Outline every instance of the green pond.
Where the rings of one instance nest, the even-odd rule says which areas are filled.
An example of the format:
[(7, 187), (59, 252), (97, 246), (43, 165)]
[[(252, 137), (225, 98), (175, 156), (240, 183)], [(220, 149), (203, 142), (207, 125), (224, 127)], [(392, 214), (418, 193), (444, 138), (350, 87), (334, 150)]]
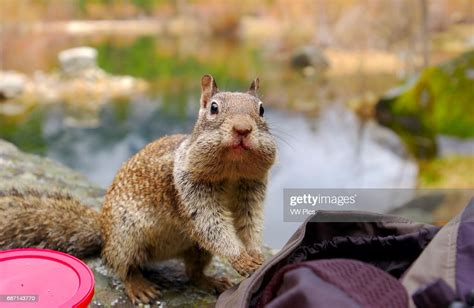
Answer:
[[(256, 44), (245, 44), (232, 41), (210, 41), (148, 37), (104, 37), (98, 38), (65, 38), (59, 43), (52, 44), (38, 68), (48, 71), (57, 67), (55, 57), (59, 50), (76, 46), (87, 45), (95, 47), (99, 50), (99, 66), (112, 74), (124, 74), (145, 78), (151, 82), (149, 94), (106, 103), (95, 111), (68, 104), (38, 105), (22, 115), (10, 116), (0, 115), (0, 138), (11, 141), (23, 150), (49, 157), (85, 174), (90, 180), (105, 188), (109, 185), (120, 165), (147, 143), (164, 135), (189, 132), (192, 128), (197, 115), (200, 77), (207, 72), (213, 74), (220, 88), (233, 91), (246, 90), (251, 80), (258, 75), (261, 79), (262, 100), (265, 104), (267, 120), (278, 141), (279, 151), (278, 161), (272, 171), (266, 203), (265, 240), (272, 247), (281, 247), (299, 223), (283, 222), (283, 188), (363, 188), (372, 187), (408, 188), (416, 186), (417, 164), (408, 158), (397, 135), (371, 121), (363, 122), (342, 103), (350, 97), (369, 91), (378, 95), (396, 83), (396, 76), (363, 74), (330, 78), (319, 72), (309, 78), (292, 69), (288, 63), (277, 56), (271, 48)], [(381, 212), (388, 211), (393, 204), (387, 203), (376, 208), (360, 209)]]

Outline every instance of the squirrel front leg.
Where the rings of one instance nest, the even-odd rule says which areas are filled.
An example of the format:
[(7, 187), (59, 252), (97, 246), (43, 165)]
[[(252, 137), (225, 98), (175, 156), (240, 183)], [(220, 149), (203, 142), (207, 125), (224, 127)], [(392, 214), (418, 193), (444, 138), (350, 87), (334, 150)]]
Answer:
[(247, 252), (242, 243), (237, 236), (231, 219), (223, 206), (219, 203), (218, 196), (218, 186), (214, 184), (201, 182), (197, 183), (190, 183), (186, 181), (180, 183), (181, 188), (180, 190), (184, 211), (184, 215), (189, 219), (189, 223), (187, 227), (189, 235), (203, 248), (214, 254), (227, 258), (235, 270), (242, 276), (249, 276), (260, 265)]
[(261, 181), (251, 180), (240, 180), (237, 184), (234, 195), (233, 202), (234, 223), (238, 236), (244, 244), (247, 251), (255, 260), (257, 263), (261, 264), (265, 261), (262, 252), (263, 203), (266, 189), (266, 183)]

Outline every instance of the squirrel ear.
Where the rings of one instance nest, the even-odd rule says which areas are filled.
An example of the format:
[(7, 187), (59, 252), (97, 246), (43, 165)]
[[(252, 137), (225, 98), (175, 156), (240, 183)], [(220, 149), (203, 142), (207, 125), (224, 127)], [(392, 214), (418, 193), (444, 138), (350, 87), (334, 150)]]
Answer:
[(202, 89), (201, 96), (201, 107), (206, 108), (207, 105), (211, 97), (218, 92), (218, 88), (214, 78), (210, 75), (207, 74), (202, 77), (201, 82), (201, 91)]
[(252, 82), (249, 88), (248, 93), (255, 96), (257, 95), (257, 91), (259, 88), (259, 79), (257, 76)]

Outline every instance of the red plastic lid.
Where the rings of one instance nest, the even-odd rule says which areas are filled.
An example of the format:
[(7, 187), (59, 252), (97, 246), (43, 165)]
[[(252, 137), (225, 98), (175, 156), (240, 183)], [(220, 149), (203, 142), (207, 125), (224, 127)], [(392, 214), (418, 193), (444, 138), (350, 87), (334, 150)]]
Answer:
[(86, 307), (91, 302), (94, 292), (94, 276), (89, 267), (82, 261), (70, 255), (52, 250), (27, 248), (28, 249), (19, 249), (0, 251), (0, 307)]

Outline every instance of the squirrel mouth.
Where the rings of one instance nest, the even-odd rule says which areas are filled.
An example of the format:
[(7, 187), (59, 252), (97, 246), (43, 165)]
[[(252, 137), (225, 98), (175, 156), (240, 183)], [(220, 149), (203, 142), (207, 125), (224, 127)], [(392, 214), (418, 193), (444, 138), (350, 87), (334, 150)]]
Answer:
[(243, 152), (251, 149), (249, 145), (247, 145), (244, 141), (244, 139), (240, 139), (232, 144), (230, 148), (231, 148), (232, 151), (239, 152)]

